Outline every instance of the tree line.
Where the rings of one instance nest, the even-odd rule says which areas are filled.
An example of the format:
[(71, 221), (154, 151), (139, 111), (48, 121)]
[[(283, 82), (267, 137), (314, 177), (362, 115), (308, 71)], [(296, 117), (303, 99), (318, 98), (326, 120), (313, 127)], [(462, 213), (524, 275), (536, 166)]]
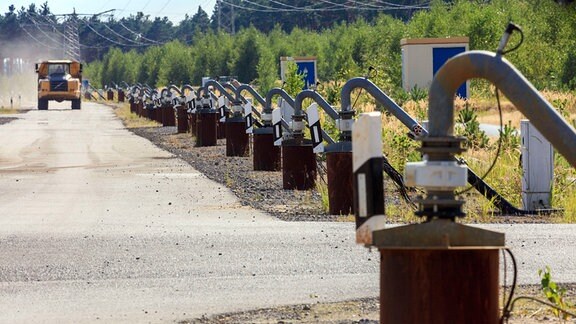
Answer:
[[(99, 53), (86, 63), (85, 74), (95, 86), (110, 85), (121, 81), (146, 83), (152, 86), (160, 86), (168, 84), (200, 84), (202, 76), (235, 75), (241, 82), (257, 84), (263, 92), (275, 85), (279, 76), (279, 58), (283, 56), (315, 56), (318, 61), (318, 78), (325, 83), (322, 90), (332, 99), (337, 99), (339, 85), (348, 78), (365, 75), (371, 66), (377, 73), (371, 78), (387, 92), (397, 91), (401, 84), (401, 56), (400, 39), (408, 38), (469, 36), (471, 49), (494, 51), (508, 22), (513, 21), (522, 27), (524, 38), (522, 47), (506, 56), (527, 78), (539, 88), (557, 89), (576, 88), (576, 24), (574, 4), (560, 3), (550, 0), (457, 0), (449, 2), (432, 0), (429, 9), (414, 11), (409, 19), (381, 12), (370, 18), (357, 17), (352, 21), (345, 20), (324, 26), (320, 30), (297, 26), (287, 27), (279, 23), (267, 25), (269, 30), (260, 30), (255, 25), (239, 28), (234, 35), (212, 27), (214, 16), (210, 19), (202, 9), (175, 27), (165, 18), (152, 20), (142, 14), (104, 24), (90, 23), (92, 29), (102, 28), (101, 33), (112, 30), (146, 46), (126, 46), (114, 45), (100, 46), (95, 39), (92, 48)], [(33, 14), (12, 11), (0, 19), (0, 37), (8, 37), (10, 31), (6, 30), (6, 21), (29, 18)], [(48, 17), (52, 15), (46, 2), (39, 8), (33, 7), (26, 10)], [(515, 34), (510, 41), (510, 47), (520, 42), (519, 34)], [(92, 32), (81, 37), (100, 37)], [(187, 28), (179, 33), (173, 28)], [(132, 32), (137, 32), (138, 38), (133, 38)]]
[[(401, 83), (401, 54), (400, 39), (408, 38), (468, 36), (470, 40), (469, 49), (494, 51), (508, 22), (512, 21), (521, 26), (523, 33), (523, 43), (519, 49), (505, 56), (539, 89), (575, 89), (576, 84), (576, 8), (572, 5), (561, 5), (553, 1), (525, 0), (508, 0), (480, 1), (457, 0), (450, 5), (440, 1), (433, 2), (430, 9), (416, 13), (408, 22), (385, 14), (380, 14), (371, 22), (360, 19), (352, 23), (343, 22), (321, 31), (308, 30), (295, 27), (288, 33), (277, 24), (266, 34), (252, 26), (241, 30), (234, 35), (218, 31), (196, 31), (191, 44), (176, 40), (160, 46), (149, 47), (143, 53), (133, 50), (124, 52), (119, 49), (112, 49), (105, 54), (102, 60), (88, 64), (86, 70), (93, 83), (102, 86), (122, 81), (147, 83), (152, 86), (189, 83), (199, 85), (203, 76), (235, 75), (241, 82), (257, 84), (264, 93), (277, 84), (279, 76), (279, 58), (283, 56), (316, 56), (318, 63), (318, 74), (320, 81), (326, 82), (321, 89), (332, 103), (336, 101), (340, 84), (349, 78), (366, 75), (370, 67), (377, 72), (371, 78), (383, 89), (392, 93), (399, 90)], [(520, 42), (520, 34), (514, 34), (510, 41), (510, 48)]]
[[(66, 27), (71, 21), (78, 25), (82, 60), (88, 62), (101, 59), (110, 48), (119, 48), (125, 52), (133, 49), (141, 53), (148, 47), (176, 40), (186, 44), (191, 44), (197, 32), (204, 33), (210, 30), (232, 32), (251, 27), (265, 33), (270, 32), (277, 24), (286, 33), (295, 28), (319, 30), (333, 26), (335, 22), (350, 22), (360, 19), (373, 22), (379, 12), (387, 12), (401, 19), (406, 19), (419, 10), (426, 7), (427, 0), (396, 0), (394, 6), (383, 5), (381, 0), (366, 0), (362, 1), (334, 0), (323, 2), (311, 0), (297, 0), (284, 2), (264, 0), (228, 0), (217, 2), (211, 16), (199, 5), (197, 11), (185, 15), (183, 20), (175, 24), (166, 17), (151, 17), (141, 12), (116, 20), (110, 12), (79, 15), (72, 13), (52, 13), (47, 1), (38, 7), (33, 3), (26, 7), (17, 8), (13, 5), (8, 6), (8, 10), (0, 19), (0, 43), (17, 43), (23, 39), (34, 45), (34, 50), (27, 52), (38, 53), (49, 50), (56, 55), (62, 55), (62, 47)], [(0, 49), (0, 57), (12, 56), (9, 48)], [(20, 55), (27, 51), (21, 50)]]

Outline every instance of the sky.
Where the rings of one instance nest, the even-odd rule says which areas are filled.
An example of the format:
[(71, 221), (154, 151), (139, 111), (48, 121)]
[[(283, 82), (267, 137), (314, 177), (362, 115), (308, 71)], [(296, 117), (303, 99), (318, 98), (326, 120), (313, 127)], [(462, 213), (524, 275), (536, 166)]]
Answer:
[(98, 1), (92, 0), (3, 0), (0, 9), (1, 14), (8, 12), (8, 8), (12, 3), (18, 11), (22, 6), (28, 8), (31, 3), (34, 3), (38, 9), (44, 2), (48, 2), (48, 6), (53, 14), (65, 14), (72, 13), (74, 9), (80, 14), (93, 14), (112, 9), (116, 9), (113, 13), (115, 19), (134, 15), (138, 12), (142, 12), (146, 15), (150, 15), (151, 19), (155, 17), (168, 17), (175, 25), (184, 19), (185, 13), (192, 17), (197, 11), (199, 6), (211, 16), (216, 0), (102, 0)]

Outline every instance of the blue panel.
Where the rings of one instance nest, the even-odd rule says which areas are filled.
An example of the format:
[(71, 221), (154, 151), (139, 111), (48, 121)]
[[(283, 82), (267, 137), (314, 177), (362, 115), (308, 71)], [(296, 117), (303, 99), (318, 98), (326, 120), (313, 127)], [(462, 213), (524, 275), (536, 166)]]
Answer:
[(316, 83), (315, 66), (316, 62), (314, 61), (308, 61), (304, 62), (296, 62), (296, 63), (298, 67), (298, 73), (305, 73), (305, 84), (303, 89), (307, 89), (315, 85)]
[[(465, 52), (465, 47), (449, 47), (445, 48), (433, 48), (433, 74), (435, 75), (438, 70), (442, 67), (447, 60), (460, 53)], [(463, 98), (468, 98), (468, 95), (466, 91), (466, 83), (464, 83), (457, 89), (457, 95)]]

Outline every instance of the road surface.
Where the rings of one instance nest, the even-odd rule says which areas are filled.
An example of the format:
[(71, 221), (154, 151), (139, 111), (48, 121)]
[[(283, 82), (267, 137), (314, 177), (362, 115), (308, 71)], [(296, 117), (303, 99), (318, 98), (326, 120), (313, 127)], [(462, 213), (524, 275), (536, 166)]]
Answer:
[[(0, 294), (0, 323), (172, 322), (220, 313), (289, 304), (335, 301), (378, 295), (379, 253), (355, 245), (353, 223), (281, 222), (259, 211), (243, 206), (227, 188), (208, 179), (184, 162), (126, 130), (108, 106), (85, 102), (81, 111), (72, 111), (65, 105), (52, 104), (49, 111), (32, 110), (11, 123), (0, 126)], [(557, 281), (573, 283), (576, 272), (576, 227), (571, 225), (497, 225), (488, 228), (507, 232), (507, 245), (513, 248), (520, 265), (520, 283), (538, 283), (537, 270), (549, 264)]]

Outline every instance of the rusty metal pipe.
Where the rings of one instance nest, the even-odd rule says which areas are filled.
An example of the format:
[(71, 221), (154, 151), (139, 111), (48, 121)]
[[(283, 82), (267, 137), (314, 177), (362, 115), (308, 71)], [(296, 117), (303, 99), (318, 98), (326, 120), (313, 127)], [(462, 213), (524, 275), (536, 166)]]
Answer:
[(516, 68), (503, 57), (494, 53), (485, 51), (470, 51), (456, 56), (449, 60), (437, 73), (431, 85), (429, 95), (429, 137), (444, 137), (453, 135), (454, 125), (454, 95), (458, 87), (467, 80), (473, 78), (484, 78), (491, 82), (504, 93), (509, 100), (515, 105), (554, 146), (568, 161), (572, 166), (576, 168), (576, 130), (566, 122), (563, 118), (554, 108)]
[(358, 88), (364, 89), (378, 101), (388, 111), (412, 131), (417, 134), (426, 134), (426, 132), (419, 123), (408, 114), (395, 102), (373, 83), (369, 79), (359, 77), (357, 78), (353, 78), (346, 82), (341, 91), (341, 107), (342, 111), (348, 111), (352, 110), (351, 103), (351, 95), (352, 91)]

